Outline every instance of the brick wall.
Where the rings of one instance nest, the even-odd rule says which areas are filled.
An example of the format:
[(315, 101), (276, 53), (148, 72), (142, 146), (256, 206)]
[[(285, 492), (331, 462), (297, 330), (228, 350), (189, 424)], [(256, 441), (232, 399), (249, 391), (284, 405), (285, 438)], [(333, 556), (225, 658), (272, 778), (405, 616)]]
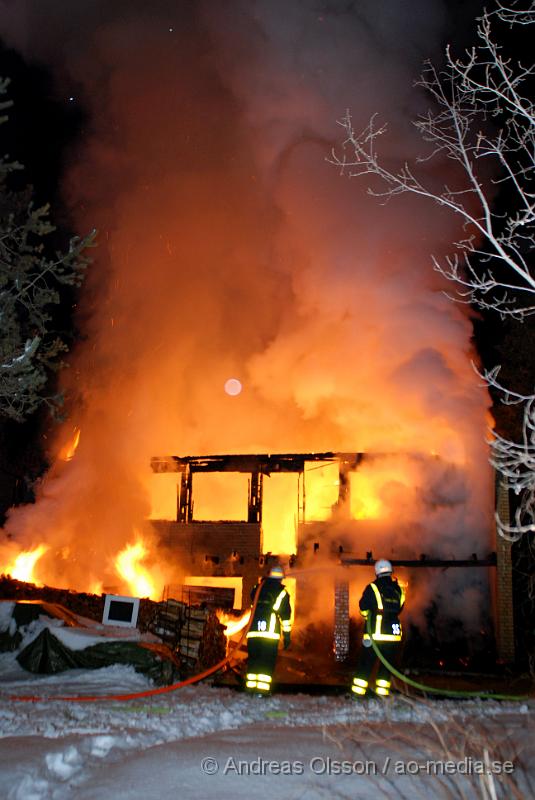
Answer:
[[(514, 633), (513, 598), (512, 575), (511, 544), (496, 533), (496, 552), (497, 556), (496, 583), (496, 606), (497, 654), (499, 659), (508, 662), (514, 661), (515, 656)], [(510, 519), (509, 496), (509, 490), (497, 475), (496, 480), (496, 509), (500, 519), (507, 523)]]
[[(181, 566), (192, 575), (219, 576), (243, 576), (243, 608), (250, 606), (250, 593), (260, 574), (259, 559), (261, 552), (261, 538), (260, 525), (256, 523), (234, 522), (200, 522), (184, 523), (157, 520), (152, 522), (162, 545), (174, 553)], [(233, 556), (234, 551), (238, 557)]]

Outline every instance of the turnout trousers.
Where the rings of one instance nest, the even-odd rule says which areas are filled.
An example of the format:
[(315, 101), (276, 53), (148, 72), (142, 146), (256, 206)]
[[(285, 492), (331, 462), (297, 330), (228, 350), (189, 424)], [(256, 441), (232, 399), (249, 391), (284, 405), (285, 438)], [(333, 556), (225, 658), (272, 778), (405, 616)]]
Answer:
[(245, 689), (256, 694), (266, 694), (270, 692), (272, 688), (272, 681), (275, 668), (279, 641), (266, 638), (255, 637), (247, 639), (248, 660), (247, 665)]
[[(391, 688), (391, 674), (376, 655), (372, 646), (367, 647), (362, 644), (355, 676), (351, 688), (355, 697), (364, 696), (369, 691), (373, 691), (380, 696), (388, 696)], [(399, 657), (401, 641), (375, 641), (386, 660), (395, 666)], [(379, 662), (375, 684), (371, 682), (371, 676), (377, 662)]]

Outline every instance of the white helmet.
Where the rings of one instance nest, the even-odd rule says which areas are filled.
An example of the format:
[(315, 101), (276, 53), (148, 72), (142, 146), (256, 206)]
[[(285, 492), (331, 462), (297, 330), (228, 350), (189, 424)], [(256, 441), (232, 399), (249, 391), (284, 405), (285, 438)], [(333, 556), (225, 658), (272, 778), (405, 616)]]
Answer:
[(381, 559), (376, 561), (374, 566), (375, 570), (375, 573), (377, 577), (385, 575), (389, 575), (392, 573), (393, 569), (391, 562), (385, 559)]
[(282, 567), (280, 566), (274, 566), (270, 569), (269, 576), (271, 578), (273, 578), (278, 580), (282, 580), (284, 577), (284, 571)]

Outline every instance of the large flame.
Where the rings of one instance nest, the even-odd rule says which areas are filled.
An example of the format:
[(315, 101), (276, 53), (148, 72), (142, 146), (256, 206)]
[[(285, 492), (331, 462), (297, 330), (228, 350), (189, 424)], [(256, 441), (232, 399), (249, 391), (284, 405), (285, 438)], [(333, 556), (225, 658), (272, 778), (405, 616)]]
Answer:
[(134, 543), (127, 544), (125, 548), (119, 552), (115, 560), (115, 568), (120, 577), (126, 582), (129, 591), (131, 595), (141, 597), (156, 597), (156, 588), (148, 570), (140, 563), (148, 556), (148, 551), (141, 539), (138, 538)]
[(5, 571), (14, 579), (38, 585), (42, 585), (38, 581), (34, 575), (34, 571), (39, 560), (49, 548), (46, 544), (41, 544), (30, 550), (21, 552), (11, 563), (7, 565)]

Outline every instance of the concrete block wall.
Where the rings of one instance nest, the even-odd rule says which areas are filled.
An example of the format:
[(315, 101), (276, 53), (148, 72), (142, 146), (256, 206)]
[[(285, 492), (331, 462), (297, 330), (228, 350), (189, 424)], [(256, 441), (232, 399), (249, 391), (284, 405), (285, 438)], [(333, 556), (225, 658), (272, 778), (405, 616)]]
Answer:
[(243, 609), (250, 606), (250, 593), (261, 571), (259, 560), (261, 553), (261, 532), (259, 523), (233, 522), (198, 522), (184, 523), (157, 520), (152, 522), (162, 546), (176, 556), (177, 561), (190, 575), (221, 576), (243, 576)]

